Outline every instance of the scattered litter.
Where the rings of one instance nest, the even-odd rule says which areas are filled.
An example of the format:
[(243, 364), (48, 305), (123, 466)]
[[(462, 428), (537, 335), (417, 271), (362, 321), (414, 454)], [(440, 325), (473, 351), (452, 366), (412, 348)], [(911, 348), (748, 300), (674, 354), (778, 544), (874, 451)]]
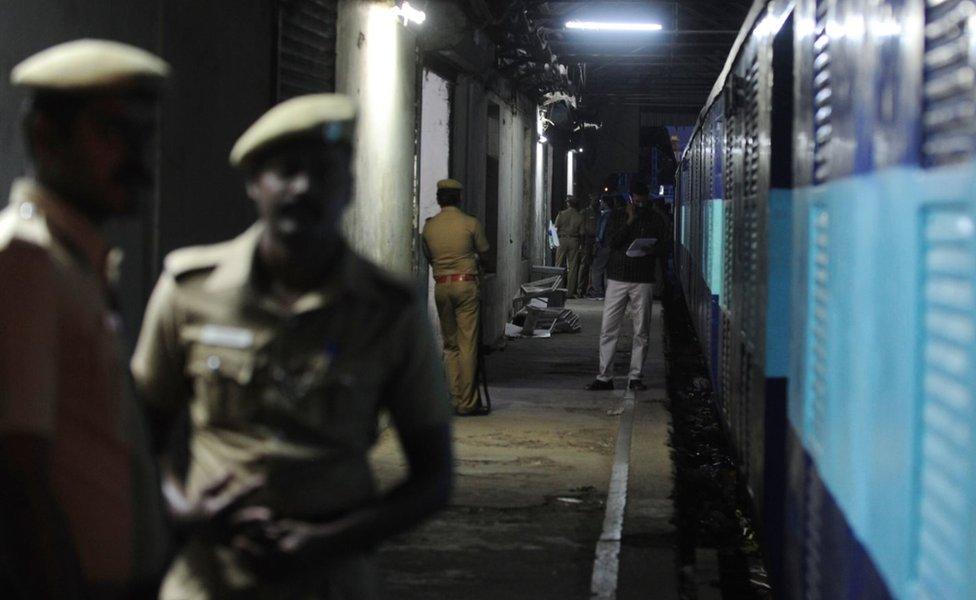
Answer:
[(557, 501), (566, 503), (571, 504), (582, 504), (583, 500), (578, 498), (568, 497), (557, 497)]
[(505, 336), (509, 338), (517, 338), (522, 336), (523, 331), (523, 327), (517, 325), (513, 323), (505, 323)]
[(622, 415), (624, 411), (623, 407), (619, 407), (615, 408), (612, 408), (608, 410), (607, 410), (606, 414), (609, 416), (617, 416)]

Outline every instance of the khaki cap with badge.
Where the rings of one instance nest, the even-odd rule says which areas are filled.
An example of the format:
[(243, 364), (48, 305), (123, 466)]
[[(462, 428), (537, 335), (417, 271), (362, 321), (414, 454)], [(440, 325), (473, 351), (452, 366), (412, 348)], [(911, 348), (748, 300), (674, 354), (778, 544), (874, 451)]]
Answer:
[(243, 133), (230, 152), (230, 164), (235, 167), (242, 167), (251, 159), (265, 150), (283, 141), (300, 138), (315, 137), (326, 143), (351, 142), (355, 126), (357, 112), (355, 103), (347, 96), (339, 94), (314, 94), (294, 98), (278, 105), (268, 111)]

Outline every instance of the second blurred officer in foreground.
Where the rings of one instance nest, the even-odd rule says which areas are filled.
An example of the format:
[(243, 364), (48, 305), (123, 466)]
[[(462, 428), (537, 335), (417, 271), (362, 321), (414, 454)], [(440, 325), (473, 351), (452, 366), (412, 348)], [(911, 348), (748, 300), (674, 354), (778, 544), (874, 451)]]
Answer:
[(482, 226), (476, 218), (466, 214), (459, 208), (462, 186), (457, 180), (448, 179), (438, 182), (437, 200), (441, 208), (439, 214), (427, 220), (423, 232), (424, 250), (432, 266), (435, 283), (435, 300), (442, 331), (445, 366), (451, 388), (455, 412), (459, 417), (487, 414), (481, 405), (476, 382), (478, 357), (480, 300), (478, 276), (479, 258), (490, 249)]
[[(426, 315), (412, 292), (354, 253), (340, 237), (340, 218), (351, 197), (355, 107), (350, 99), (334, 94), (294, 98), (268, 111), (237, 141), (230, 161), (245, 172), (247, 193), (257, 206), (260, 221), (237, 238), (219, 245), (181, 250), (170, 255), (149, 305), (132, 369), (161, 430), (165, 430), (187, 404), (191, 415), (191, 461), (185, 486), (170, 479), (165, 492), (172, 511), (185, 522), (188, 540), (163, 584), (162, 598), (375, 598), (369, 555), (380, 541), (415, 524), (446, 504), (451, 484), (450, 404)], [(388, 409), (410, 465), (407, 481), (381, 498), (377, 494), (366, 453), (376, 440), (378, 411)]]
[(131, 46), (100, 40), (78, 40), (47, 49), (20, 63), (11, 74), (11, 83), (31, 93), (23, 125), (32, 173), (14, 183), (9, 206), (0, 213), (0, 564), (0, 594), (5, 598), (153, 598), (165, 558), (159, 493), (142, 416), (128, 384), (112, 284), (112, 252), (100, 228), (109, 218), (138, 213), (138, 193), (151, 185), (151, 172), (143, 157), (152, 138), (158, 87), (170, 69), (160, 58)]

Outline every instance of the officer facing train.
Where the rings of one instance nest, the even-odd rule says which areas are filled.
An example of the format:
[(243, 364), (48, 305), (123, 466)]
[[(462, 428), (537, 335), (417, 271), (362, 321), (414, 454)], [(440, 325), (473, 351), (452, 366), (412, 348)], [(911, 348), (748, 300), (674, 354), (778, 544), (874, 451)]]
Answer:
[[(355, 105), (345, 96), (324, 94), (294, 98), (271, 109), (240, 137), (231, 154), (231, 163), (244, 173), (247, 194), (256, 204), (259, 221), (235, 239), (216, 245), (179, 250), (169, 255), (149, 305), (133, 363), (133, 373), (161, 431), (168, 431), (183, 408), (189, 407), (191, 460), (185, 482), (170, 474), (164, 490), (171, 511), (187, 538), (163, 584), (162, 599), (245, 597), (254, 598), (309, 597), (355, 599), (376, 597), (369, 555), (378, 542), (413, 525), (447, 503), (452, 474), (448, 394), (426, 315), (413, 292), (355, 253), (340, 236), (340, 218), (351, 199)], [(402, 485), (379, 497), (366, 454), (377, 439), (379, 410), (388, 409), (409, 462), (409, 476)]]
[(480, 221), (460, 210), (462, 186), (457, 180), (448, 179), (438, 182), (437, 200), (441, 210), (439, 214), (427, 220), (422, 233), (425, 253), (431, 264), (435, 283), (435, 300), (443, 337), (444, 361), (453, 399), (455, 412), (459, 416), (483, 415), (486, 409), (481, 406), (476, 383), (478, 351), (480, 340), (480, 327), (479, 323), (480, 299), (478, 280), (479, 258), (489, 251), (489, 245)]

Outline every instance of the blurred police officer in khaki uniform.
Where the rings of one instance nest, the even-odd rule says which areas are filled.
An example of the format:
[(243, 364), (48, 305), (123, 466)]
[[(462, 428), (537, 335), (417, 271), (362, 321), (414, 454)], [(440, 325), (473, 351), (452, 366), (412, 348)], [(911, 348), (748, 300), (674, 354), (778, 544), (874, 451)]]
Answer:
[(567, 199), (567, 207), (556, 216), (555, 225), (559, 239), (559, 245), (556, 256), (556, 266), (567, 268), (567, 275), (566, 288), (569, 297), (575, 297), (577, 292), (579, 262), (580, 240), (581, 236), (584, 232), (584, 219), (581, 213), (577, 210), (578, 201), (570, 195)]
[(422, 235), (426, 254), (431, 264), (435, 283), (435, 299), (442, 331), (445, 366), (451, 389), (456, 414), (463, 416), (483, 414), (476, 383), (478, 348), (480, 341), (479, 313), (480, 303), (478, 276), (479, 269), (478, 258), (490, 249), (482, 226), (477, 219), (464, 213), (459, 207), (462, 189), (461, 183), (451, 178), (438, 183), (437, 200), (442, 209), (439, 214), (427, 220)]
[(0, 554), (8, 572), (0, 577), (4, 598), (154, 598), (165, 559), (161, 502), (146, 430), (127, 378), (110, 273), (118, 263), (100, 229), (108, 218), (137, 212), (137, 193), (151, 183), (150, 170), (143, 160), (155, 125), (154, 114), (159, 85), (170, 69), (161, 59), (134, 47), (102, 40), (80, 40), (55, 46), (28, 58), (13, 69), (11, 83), (31, 93), (23, 124), (25, 141), (32, 164), (31, 174), (14, 182), (9, 205), (0, 214), (0, 536)]
[[(231, 163), (244, 171), (247, 195), (257, 204), (259, 222), (235, 239), (212, 246), (183, 249), (170, 255), (150, 302), (133, 363), (134, 376), (163, 431), (188, 404), (191, 418), (191, 460), (185, 485), (168, 476), (164, 495), (187, 532), (187, 541), (163, 583), (162, 599), (229, 598), (375, 598), (370, 553), (381, 540), (412, 526), (446, 504), (451, 484), (452, 462), (448, 393), (425, 313), (408, 285), (401, 284), (349, 248), (340, 236), (340, 218), (351, 197), (355, 105), (345, 96), (325, 94), (294, 98), (271, 109), (244, 133), (231, 152)], [(410, 471), (405, 483), (381, 497), (376, 491), (367, 455), (377, 436), (379, 410), (388, 409), (407, 456)]]

